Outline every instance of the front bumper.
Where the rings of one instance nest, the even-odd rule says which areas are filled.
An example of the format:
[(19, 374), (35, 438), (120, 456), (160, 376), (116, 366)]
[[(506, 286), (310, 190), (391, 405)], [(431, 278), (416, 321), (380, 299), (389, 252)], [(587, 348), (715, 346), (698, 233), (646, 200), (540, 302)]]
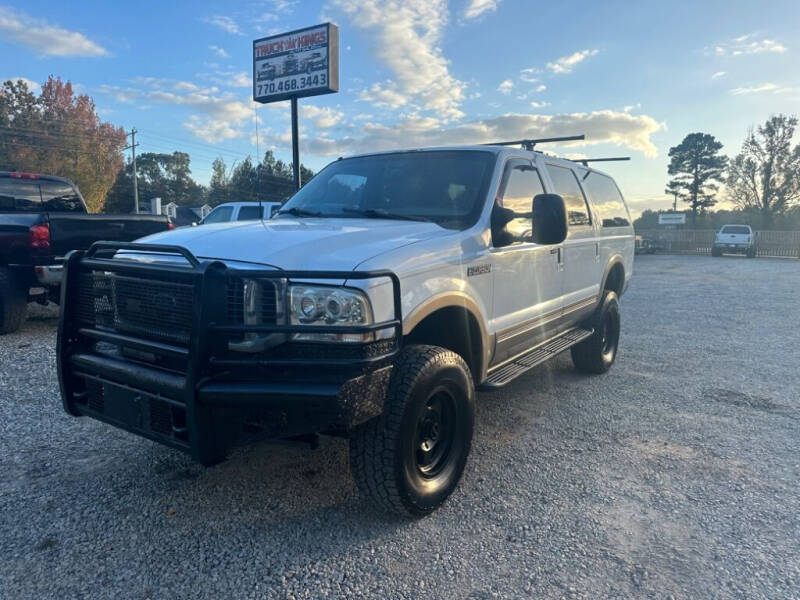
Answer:
[[(64, 408), (70, 415), (91, 417), (186, 452), (206, 465), (223, 459), (227, 449), (249, 432), (274, 437), (350, 429), (381, 413), (394, 357), (400, 350), (401, 339), (399, 280), (392, 272), (295, 272), (229, 269), (220, 262), (201, 263), (183, 248), (129, 244), (98, 243), (86, 253), (74, 252), (67, 259), (64, 272), (58, 340), (58, 371)], [(388, 278), (393, 285), (395, 318), (374, 325), (324, 327), (325, 332), (348, 334), (393, 330), (393, 337), (376, 342), (348, 346), (349, 353), (333, 355), (344, 344), (332, 344), (329, 351), (308, 354), (308, 344), (292, 343), (265, 353), (231, 355), (227, 345), (232, 336), (251, 333), (284, 335), (323, 328), (272, 324), (253, 325), (233, 324), (225, 321), (225, 287), (230, 278), (279, 278), (283, 281), (318, 279), (365, 279), (374, 277)], [(192, 292), (190, 333), (184, 345), (85, 322), (87, 300), (78, 283), (88, 273), (129, 279), (155, 277), (154, 286), (165, 277), (181, 279)], [(99, 256), (120, 249), (181, 254), (187, 259), (188, 267), (166, 267)], [(89, 303), (117, 303), (107, 296), (89, 298)], [(114, 311), (126, 308), (121, 303)]]

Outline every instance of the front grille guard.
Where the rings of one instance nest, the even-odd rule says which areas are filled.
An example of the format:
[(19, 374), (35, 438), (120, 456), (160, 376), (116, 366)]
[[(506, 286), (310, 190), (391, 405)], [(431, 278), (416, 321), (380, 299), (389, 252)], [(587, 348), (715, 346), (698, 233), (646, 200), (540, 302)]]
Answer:
[[(185, 403), (189, 422), (193, 420), (196, 392), (214, 366), (238, 367), (341, 366), (364, 367), (390, 359), (400, 351), (402, 342), (402, 315), (399, 277), (389, 270), (357, 271), (320, 271), (300, 270), (232, 269), (219, 261), (200, 261), (186, 249), (178, 246), (135, 243), (96, 242), (86, 251), (73, 251), (65, 259), (61, 293), (61, 308), (57, 349), (59, 378), (65, 410), (72, 415), (84, 414), (76, 405), (76, 400), (82, 392), (76, 388), (76, 377), (90, 377), (116, 384), (131, 384), (82, 371), (71, 363), (73, 355), (92, 351), (91, 346), (98, 341), (186, 361), (186, 370), (178, 390), (173, 384), (166, 393), (158, 395)], [(309, 326), (280, 324), (234, 325), (226, 323), (227, 297), (226, 281), (231, 277), (252, 279), (307, 280), (361, 280), (386, 277), (392, 284), (394, 318), (369, 325)], [(192, 324), (188, 344), (181, 346), (87, 326), (79, 321), (77, 315), (79, 274), (94, 271), (155, 277), (162, 275), (185, 278), (192, 284)], [(392, 329), (394, 335), (389, 350), (378, 355), (347, 359), (292, 358), (255, 356), (232, 359), (219, 359), (225, 352), (229, 335), (248, 333), (271, 334), (316, 333), (352, 334), (376, 333)], [(168, 255), (185, 259), (185, 264), (168, 265), (124, 260), (113, 255), (121, 250)]]

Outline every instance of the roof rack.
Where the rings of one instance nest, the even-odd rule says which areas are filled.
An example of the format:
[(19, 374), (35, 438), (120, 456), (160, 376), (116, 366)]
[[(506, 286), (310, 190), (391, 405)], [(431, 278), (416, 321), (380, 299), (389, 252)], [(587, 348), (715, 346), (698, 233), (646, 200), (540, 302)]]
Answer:
[(585, 135), (581, 134), (582, 135), (534, 139), (527, 139), (502, 142), (495, 142), (482, 145), (497, 145), (504, 146), (521, 145), (526, 150), (533, 151), (536, 144), (541, 143), (546, 143), (566, 141), (576, 141), (585, 139)]
[(588, 162), (598, 162), (621, 161), (627, 161), (631, 160), (631, 157), (628, 156), (624, 157), (617, 157), (597, 158), (569, 159), (575, 162), (581, 163), (588, 168)]

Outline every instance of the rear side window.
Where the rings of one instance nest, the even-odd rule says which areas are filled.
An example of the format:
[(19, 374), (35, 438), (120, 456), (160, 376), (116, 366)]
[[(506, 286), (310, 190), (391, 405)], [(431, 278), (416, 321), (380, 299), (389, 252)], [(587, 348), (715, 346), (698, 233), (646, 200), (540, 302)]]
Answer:
[(593, 203), (598, 217), (598, 221), (604, 228), (623, 227), (630, 225), (630, 217), (622, 196), (613, 180), (609, 177), (588, 170), (582, 184)]
[(241, 206), (239, 212), (237, 219), (239, 221), (256, 220), (261, 218), (261, 206)]
[(2, 178), (0, 181), (0, 211), (5, 212), (38, 212), (42, 211), (41, 197), (40, 192), (39, 183), (28, 180), (22, 180), (7, 178)]
[(45, 211), (52, 212), (84, 212), (84, 208), (81, 199), (72, 186), (63, 183), (46, 181), (41, 181), (41, 188), (42, 204)]
[(743, 234), (750, 235), (750, 230), (748, 227), (744, 226), (728, 225), (730, 226), (724, 226), (721, 233), (730, 234)]
[(554, 186), (554, 193), (561, 195), (563, 197), (566, 207), (569, 225), (574, 226), (586, 226), (591, 225), (591, 220), (588, 207), (575, 175), (571, 169), (566, 168), (553, 165), (547, 165), (547, 169)]

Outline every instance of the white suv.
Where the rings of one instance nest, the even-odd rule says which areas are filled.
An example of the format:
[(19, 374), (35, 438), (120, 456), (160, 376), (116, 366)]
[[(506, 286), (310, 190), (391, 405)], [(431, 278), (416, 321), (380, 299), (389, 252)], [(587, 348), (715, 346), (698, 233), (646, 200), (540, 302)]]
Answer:
[(624, 199), (610, 176), (567, 160), (501, 146), (467, 146), (387, 152), (337, 160), (320, 172), (269, 221), (216, 224), (151, 236), (133, 244), (96, 244), (90, 251), (72, 253), (66, 262), (65, 300), (59, 330), (59, 374), (65, 409), (71, 414), (90, 416), (187, 452), (204, 465), (219, 462), (232, 444), (251, 435), (313, 439), (318, 432), (349, 437), (353, 474), (361, 492), (389, 510), (419, 516), (436, 509), (456, 487), (468, 457), (473, 429), (475, 389), (495, 389), (568, 348), (578, 370), (602, 374), (614, 363), (620, 332), (619, 300), (633, 275), (634, 234)]

